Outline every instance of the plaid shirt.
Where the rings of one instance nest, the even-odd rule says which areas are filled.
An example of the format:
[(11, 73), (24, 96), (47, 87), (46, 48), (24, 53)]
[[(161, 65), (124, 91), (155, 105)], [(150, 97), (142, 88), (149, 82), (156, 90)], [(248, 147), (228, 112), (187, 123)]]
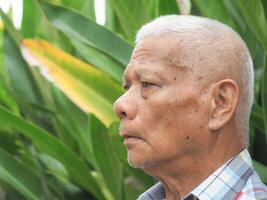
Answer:
[[(181, 200), (247, 200), (267, 200), (267, 188), (261, 181), (259, 177), (252, 167), (252, 162), (247, 148), (239, 154), (224, 164), (214, 172), (205, 180), (185, 197)], [(137, 200), (165, 200), (166, 198), (164, 186), (160, 183), (159, 182), (140, 196)]]

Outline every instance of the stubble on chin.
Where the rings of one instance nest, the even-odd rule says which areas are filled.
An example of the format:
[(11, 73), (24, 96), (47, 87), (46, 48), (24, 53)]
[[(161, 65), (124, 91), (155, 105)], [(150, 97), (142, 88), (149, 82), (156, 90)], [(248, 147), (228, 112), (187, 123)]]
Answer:
[(153, 160), (147, 159), (141, 159), (133, 158), (129, 155), (129, 151), (128, 154), (127, 158), (128, 162), (131, 167), (140, 169), (144, 171), (146, 171), (146, 169), (150, 168), (155, 167), (155, 162), (151, 161)]

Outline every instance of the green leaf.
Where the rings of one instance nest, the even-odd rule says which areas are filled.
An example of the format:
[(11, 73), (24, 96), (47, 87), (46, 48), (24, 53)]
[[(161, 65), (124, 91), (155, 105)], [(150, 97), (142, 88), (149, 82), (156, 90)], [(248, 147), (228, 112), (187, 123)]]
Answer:
[(262, 76), (261, 94), (261, 96), (263, 111), (264, 126), (265, 132), (264, 130), (266, 142), (267, 142), (267, 53), (266, 51), (265, 58), (265, 62), (263, 71)]
[(6, 84), (8, 82), (7, 75), (6, 66), (5, 68), (3, 57), (3, 40), (4, 26), (3, 21), (0, 20), (0, 84)]
[(50, 170), (48, 171), (60, 180), (65, 182), (69, 179), (67, 171), (65, 168), (58, 160), (51, 156), (46, 154), (40, 154), (39, 156), (42, 161), (47, 167)]
[(151, 20), (144, 4), (141, 0), (137, 1), (127, 0), (108, 0), (109, 3), (115, 12), (119, 19), (120, 23), (127, 38), (131, 41), (133, 41), (135, 34), (140, 27), (145, 23)]
[(83, 7), (82, 13), (86, 16), (90, 18), (91, 20), (95, 21), (96, 17), (95, 16), (95, 11), (94, 0), (86, 0), (86, 1)]
[[(0, 148), (12, 154), (16, 154), (17, 152), (17, 146), (16, 144), (17, 138), (15, 134), (13, 134), (11, 130), (5, 131), (6, 130), (0, 130)], [(3, 126), (2, 123), (0, 123), (1, 129), (3, 129), (2, 126)]]
[(21, 31), (23, 36), (29, 38), (29, 37), (33, 37), (35, 36), (39, 26), (40, 26), (40, 14), (38, 9), (32, 9), (36, 7), (36, 0), (25, 0), (27, 1), (23, 1), (23, 16), (22, 20)]
[(9, 108), (16, 113), (19, 113), (19, 109), (17, 103), (11, 94), (10, 91), (7, 90), (4, 86), (0, 84), (0, 104), (2, 104)]
[(255, 169), (259, 175), (261, 179), (264, 183), (267, 183), (267, 166), (264, 165), (254, 160), (253, 161), (253, 165)]
[(77, 12), (86, 16), (88, 16), (93, 20), (95, 19), (94, 10), (94, 0), (74, 0), (76, 1), (70, 0), (61, 0), (57, 1), (51, 0), (47, 0), (47, 2), (51, 2), (52, 3), (56, 2), (59, 5), (63, 5), (61, 6), (67, 7), (76, 11)]
[(0, 150), (0, 179), (1, 179), (13, 187), (18, 191), (25, 197), (29, 199), (36, 200), (41, 199), (43, 194), (42, 193), (42, 187), (39, 178), (30, 170), (16, 160), (9, 154), (1, 149)]
[(219, 1), (207, 0), (204, 2), (200, 0), (193, 0), (194, 3), (197, 7), (203, 16), (210, 18), (215, 19), (226, 24), (227, 24), (231, 27), (236, 30), (238, 30), (238, 27), (233, 19), (228, 13), (228, 11), (225, 6), (223, 2), (224, 1)]
[(252, 0), (254, 1), (246, 0), (237, 0), (236, 3), (238, 7), (241, 14), (253, 33), (260, 42), (266, 52), (267, 50), (267, 24), (263, 6), (260, 0)]
[(158, 8), (157, 16), (173, 14), (177, 14), (181, 13), (179, 12), (176, 0), (158, 0), (158, 6), (157, 10)]
[(98, 116), (107, 126), (116, 119), (115, 114), (112, 109), (112, 104), (123, 92), (122, 87), (111, 79), (105, 74), (99, 70), (86, 63), (85, 63), (78, 59), (55, 47), (46, 41), (40, 40), (23, 40), (22, 45), (22, 52), (25, 58), (30, 64), (39, 66), (43, 75), (49, 80), (50, 80), (66, 94), (69, 98), (85, 112), (91, 112)]
[(97, 24), (91, 20), (83, 16), (68, 9), (58, 6), (50, 4), (43, 2), (39, 2), (42, 8), (47, 17), (54, 27), (60, 30), (68, 36), (80, 42), (86, 43), (86, 44), (94, 47), (105, 53), (124, 65), (128, 64), (132, 50), (132, 47), (127, 43), (112, 32), (105, 28)]
[(120, 63), (117, 62), (110, 57), (98, 51), (98, 50), (83, 43), (73, 40), (72, 43), (86, 61), (97, 67), (108, 74), (109, 75), (115, 80), (120, 83), (122, 82), (123, 70), (124, 70)]
[(62, 93), (57, 89), (53, 87), (53, 96), (55, 100), (56, 109), (57, 113), (57, 122), (55, 125), (61, 129), (57, 131), (61, 139), (61, 141), (65, 141), (70, 147), (72, 143), (76, 142), (78, 145), (81, 156), (85, 158), (88, 162), (94, 166), (95, 161), (93, 155), (92, 146), (89, 133), (88, 132), (88, 116), (77, 107)]
[(263, 111), (262, 106), (261, 108), (258, 104), (254, 103), (253, 105), (251, 114), (250, 119), (250, 124), (252, 125), (263, 132), (264, 132), (264, 126)]
[(28, 101), (32, 103), (38, 103), (42, 102), (42, 99), (38, 89), (35, 81), (29, 68), (23, 59), (20, 53), (19, 49), (19, 45), (22, 38), (21, 34), (16, 30), (10, 21), (4, 13), (0, 9), (1, 16), (4, 21), (6, 30), (4, 33), (4, 60), (9, 76), (10, 81), (12, 85), (12, 89), (16, 90), (16, 97), (22, 97)]
[(112, 194), (114, 200), (122, 200), (122, 166), (116, 153), (113, 147), (112, 141), (107, 129), (97, 118), (90, 114), (90, 131), (92, 144), (94, 155), (98, 165), (98, 169), (101, 173), (106, 184), (109, 190)]
[(44, 130), (29, 122), (13, 114), (1, 106), (0, 107), (0, 121), (2, 121), (11, 127), (23, 133), (26, 137), (30, 138), (35, 146), (42, 151), (52, 156), (62, 163), (66, 168), (72, 180), (76, 183), (81, 186), (100, 200), (104, 199), (102, 194), (94, 179), (91, 175), (91, 172), (85, 163), (79, 158), (69, 149), (50, 134)]
[(5, 64), (7, 67), (8, 72), (10, 81), (12, 85), (12, 89), (17, 93), (15, 97), (19, 98), (17, 97), (23, 98), (29, 102), (34, 103), (40, 102), (41, 97), (40, 96), (38, 89), (36, 88), (36, 84), (32, 76), (32, 74), (26, 63), (23, 59), (20, 53), (18, 46), (16, 46), (16, 44), (12, 39), (9, 34), (6, 33), (4, 39), (4, 58)]
[(12, 38), (17, 45), (19, 45), (20, 41), (22, 38), (21, 34), (17, 31), (10, 20), (4, 13), (2, 10), (3, 9), (0, 9), (0, 13), (1, 17), (4, 22), (5, 26), (5, 28)]

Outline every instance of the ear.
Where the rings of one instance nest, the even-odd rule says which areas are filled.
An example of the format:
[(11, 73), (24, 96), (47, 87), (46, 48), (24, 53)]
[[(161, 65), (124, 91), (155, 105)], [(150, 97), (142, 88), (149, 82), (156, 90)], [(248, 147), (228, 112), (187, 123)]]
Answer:
[(210, 117), (209, 121), (208, 128), (213, 131), (217, 130), (224, 126), (231, 118), (236, 108), (239, 96), (239, 89), (235, 81), (230, 79), (225, 79), (218, 82), (216, 82), (213, 88), (211, 99), (211, 104)]

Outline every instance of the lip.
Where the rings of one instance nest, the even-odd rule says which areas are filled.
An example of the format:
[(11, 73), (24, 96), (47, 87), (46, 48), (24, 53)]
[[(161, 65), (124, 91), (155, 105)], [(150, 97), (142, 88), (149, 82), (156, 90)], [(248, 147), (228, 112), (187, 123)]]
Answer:
[(125, 136), (127, 137), (123, 137), (125, 138), (123, 144), (124, 142), (124, 146), (126, 146), (128, 148), (133, 147), (131, 146), (137, 145), (135, 144), (143, 141), (144, 141), (143, 138), (138, 137), (134, 136)]
[(124, 146), (128, 149), (134, 145), (136, 145), (138, 142), (143, 141), (145, 140), (136, 132), (131, 131), (127, 130), (127, 131), (124, 129), (120, 129), (120, 134), (124, 139), (124, 143), (123, 141)]

